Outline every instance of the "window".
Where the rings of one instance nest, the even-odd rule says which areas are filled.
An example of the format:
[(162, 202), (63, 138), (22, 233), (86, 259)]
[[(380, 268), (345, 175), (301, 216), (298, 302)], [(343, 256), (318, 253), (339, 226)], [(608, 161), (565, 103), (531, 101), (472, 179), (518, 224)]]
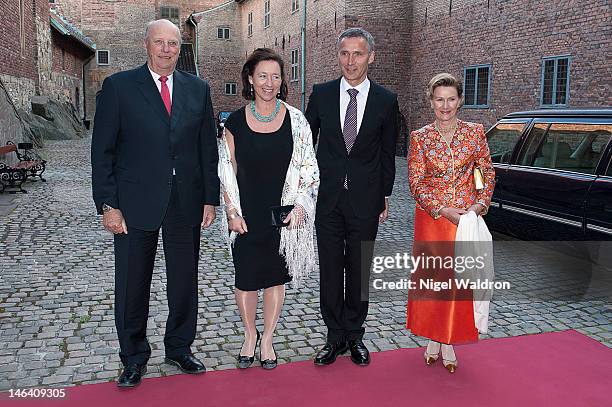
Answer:
[(247, 27), (248, 37), (251, 37), (253, 33), (253, 13), (251, 12), (248, 13), (247, 23)]
[(270, 0), (266, 0), (264, 3), (264, 28), (268, 28), (270, 25)]
[(293, 13), (294, 13), (299, 10), (299, 0), (292, 0), (291, 11)]
[(537, 123), (530, 133), (527, 147), (522, 153), (519, 162), (524, 165), (530, 165), (542, 168), (558, 169), (589, 174), (593, 174), (612, 134), (612, 125), (563, 123), (555, 123), (551, 125), (544, 123)]
[(225, 92), (223, 92), (227, 95), (237, 95), (237, 83), (233, 82), (231, 83), (225, 83)]
[(490, 74), (491, 66), (489, 65), (478, 65), (464, 68), (464, 106), (478, 108), (489, 108), (489, 102)]
[(569, 70), (570, 58), (567, 56), (561, 57), (543, 58), (542, 73), (541, 105), (544, 107), (563, 107), (568, 105), (569, 93)]
[(230, 38), (230, 28), (226, 27), (219, 27), (217, 36), (219, 40), (220, 39), (229, 40)]
[(514, 147), (524, 130), (527, 123), (528, 122), (525, 121), (521, 122), (500, 122), (493, 128), (487, 134), (488, 143), (492, 160), (495, 163), (509, 163)]
[(177, 7), (161, 6), (160, 9), (160, 18), (169, 20), (178, 25), (180, 21), (179, 16), (179, 10)]
[(296, 49), (291, 51), (291, 81), (297, 81), (298, 79), (298, 50)]
[(109, 51), (107, 50), (98, 50), (97, 53), (97, 64), (100, 65), (109, 65)]

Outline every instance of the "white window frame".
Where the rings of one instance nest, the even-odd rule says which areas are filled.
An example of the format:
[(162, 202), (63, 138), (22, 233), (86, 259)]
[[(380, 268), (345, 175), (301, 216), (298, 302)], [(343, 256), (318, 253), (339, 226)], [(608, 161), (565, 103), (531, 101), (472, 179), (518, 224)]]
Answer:
[[(233, 96), (237, 95), (237, 83), (235, 82), (226, 82), (224, 85), (224, 94), (227, 95)], [(229, 91), (228, 93), (228, 89), (229, 87)]]
[(231, 38), (231, 31), (230, 27), (218, 27), (217, 30), (217, 39), (226, 40), (230, 40)]
[[(540, 99), (540, 108), (550, 108), (569, 107), (570, 88), (570, 70), (572, 61), (570, 55), (561, 55), (542, 58), (541, 80)], [(566, 60), (567, 65), (565, 76), (565, 103), (558, 103), (559, 96), (562, 94), (557, 90), (558, 72), (558, 65), (560, 60)], [(552, 99), (550, 103), (545, 103), (544, 98), (546, 73), (545, 68), (546, 62), (553, 62), (553, 77), (551, 78), (552, 84), (551, 95), (552, 93)]]
[(299, 80), (299, 50), (296, 48), (291, 51), (291, 63), (290, 80), (291, 82), (295, 82)]
[[(110, 65), (110, 52), (111, 51), (102, 49), (96, 51), (96, 61), (98, 66), (106, 66)], [(103, 53), (106, 52), (107, 58), (107, 63), (101, 63), (100, 60), (100, 53)]]
[[(160, 18), (165, 19), (167, 19), (177, 25), (180, 23), (180, 11), (179, 7), (173, 6), (160, 6)], [(162, 13), (163, 11), (167, 11), (168, 16), (163, 16)], [(176, 11), (176, 17), (173, 18), (172, 13), (173, 15), (173, 11)]]
[(268, 28), (270, 25), (270, 17), (271, 13), (270, 10), (271, 7), (270, 2), (271, 4), (270, 0), (265, 0), (264, 3), (264, 29)]
[(291, 12), (292, 14), (298, 11), (299, 11), (299, 0), (292, 0), (291, 8)]
[(248, 14), (247, 21), (247, 27), (248, 37), (252, 37), (253, 33), (253, 12), (249, 12)]

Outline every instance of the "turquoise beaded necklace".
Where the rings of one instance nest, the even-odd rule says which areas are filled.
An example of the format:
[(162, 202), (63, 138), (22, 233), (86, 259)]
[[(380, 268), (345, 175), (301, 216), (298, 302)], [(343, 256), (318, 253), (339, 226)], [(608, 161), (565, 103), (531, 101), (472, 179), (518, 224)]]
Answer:
[(251, 111), (253, 115), (256, 119), (257, 120), (261, 122), (269, 122), (273, 121), (279, 112), (280, 111), (281, 101), (278, 99), (276, 99), (276, 105), (274, 111), (269, 115), (263, 115), (257, 112), (255, 106), (255, 102), (251, 100), (250, 107)]

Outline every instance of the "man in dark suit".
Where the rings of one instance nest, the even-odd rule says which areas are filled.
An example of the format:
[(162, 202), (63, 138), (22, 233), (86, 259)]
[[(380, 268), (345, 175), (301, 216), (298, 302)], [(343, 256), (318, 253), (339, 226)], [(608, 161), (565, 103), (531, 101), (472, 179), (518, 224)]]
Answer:
[(163, 230), (163, 244), (166, 263), (168, 304), (169, 310), (164, 340), (166, 362), (176, 365), (185, 373), (203, 373), (205, 366), (192, 355), (190, 347), (195, 337), (198, 305), (197, 286), (200, 228), (210, 226), (215, 217), (215, 206), (219, 205), (219, 181), (217, 173), (216, 131), (208, 83), (194, 76), (175, 70), (181, 44), (179, 29), (167, 19), (148, 23), (145, 34), (145, 44), (148, 56), (147, 64), (135, 69), (117, 73), (106, 78), (98, 95), (91, 151), (93, 195), (98, 213), (103, 215), (103, 227), (114, 234), (115, 264), (115, 318), (120, 347), (120, 356), (124, 369), (118, 380), (118, 387), (132, 387), (139, 384), (151, 352), (146, 336), (150, 288), (159, 232)]
[(370, 360), (369, 353), (362, 340), (364, 332), (363, 324), (368, 312), (367, 287), (372, 256), (373, 244), (362, 249), (362, 242), (374, 242), (379, 223), (385, 221), (388, 215), (388, 199), (391, 194), (395, 175), (395, 141), (397, 133), (397, 96), (367, 78), (368, 67), (374, 60), (374, 41), (370, 33), (360, 28), (345, 30), (337, 40), (338, 61), (343, 75), (340, 79), (314, 86), (305, 114), (311, 126), (315, 144), (318, 138), (317, 158), (321, 176), (316, 215), (316, 225), (320, 272), (320, 290), (321, 312), (328, 331), (326, 344), (317, 354), (314, 361), (317, 365), (333, 364), (337, 356), (350, 349), (351, 360), (358, 365), (368, 365)]

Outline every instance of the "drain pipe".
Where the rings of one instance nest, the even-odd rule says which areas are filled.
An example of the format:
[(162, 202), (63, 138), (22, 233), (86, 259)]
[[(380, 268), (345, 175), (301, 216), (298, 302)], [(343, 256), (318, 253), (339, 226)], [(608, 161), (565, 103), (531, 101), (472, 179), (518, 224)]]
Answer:
[(199, 44), (198, 27), (198, 23), (194, 20), (193, 16), (193, 12), (189, 17), (188, 20), (194, 27), (194, 59), (196, 72), (196, 76), (200, 77), (199, 76), (199, 68), (198, 64), (199, 56)]
[(85, 61), (82, 66), (82, 89), (83, 104), (82, 106), (83, 108), (82, 123), (89, 131), (90, 127), (91, 120), (87, 119), (87, 113), (88, 115), (87, 106), (87, 99), (86, 74), (86, 66), (95, 58), (97, 50), (94, 50), (94, 54)]
[(305, 109), (306, 95), (305, 71), (306, 59), (305, 55), (306, 45), (306, 22), (307, 4), (307, 0), (303, 0), (303, 6), (301, 22), (301, 109), (304, 113)]

